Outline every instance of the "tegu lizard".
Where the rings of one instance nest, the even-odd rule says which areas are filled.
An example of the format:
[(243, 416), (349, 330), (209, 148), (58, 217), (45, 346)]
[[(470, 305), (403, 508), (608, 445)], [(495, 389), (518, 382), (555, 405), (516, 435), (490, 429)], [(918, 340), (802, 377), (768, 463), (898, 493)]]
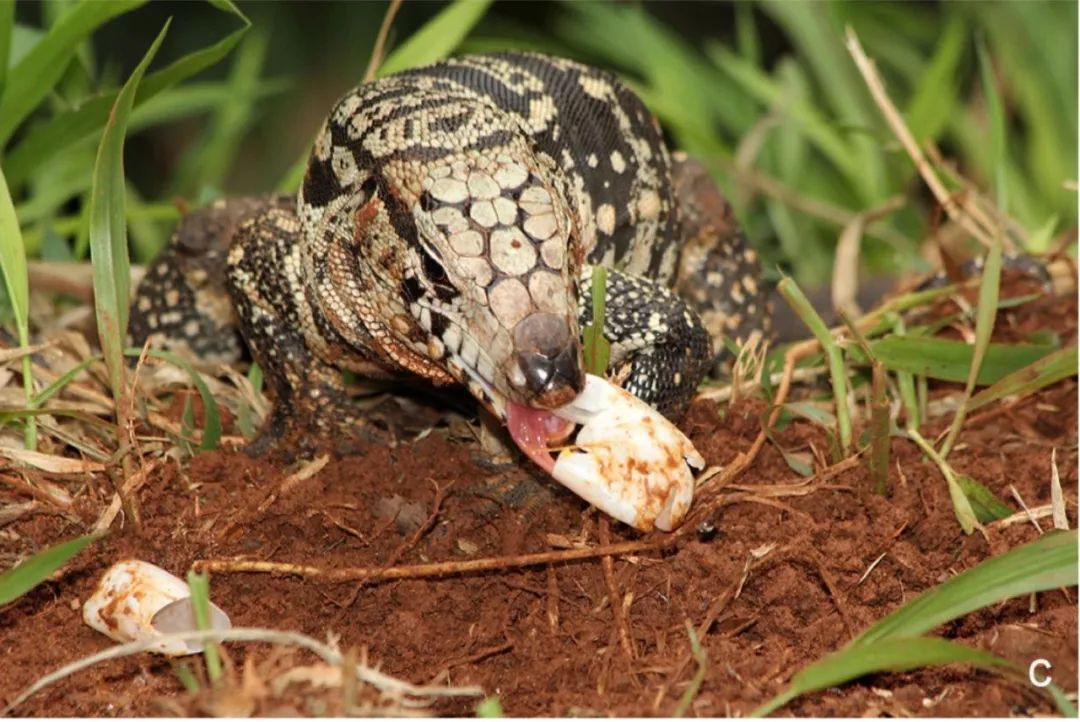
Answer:
[(575, 398), (584, 382), (581, 329), (591, 322), (590, 277), (596, 263), (608, 268), (603, 334), (611, 342), (610, 376), (670, 417), (680, 415), (718, 356), (725, 334), (737, 339), (767, 324), (766, 300), (756, 261), (720, 192), (700, 165), (667, 149), (658, 124), (639, 98), (611, 73), (559, 58), (524, 52), (458, 57), (360, 85), (337, 102), (318, 135), (298, 195), (224, 201), (187, 216), (138, 289), (131, 321), (132, 340), (188, 349), (201, 357), (229, 361), (240, 352), (237, 331), (263, 369), (275, 406), (252, 450), (273, 449), (290, 430), (334, 433), (359, 421), (340, 378), (343, 369), (368, 377), (416, 376), (437, 385), (460, 384), (501, 421), (526, 418), (542, 427), (553, 409)]

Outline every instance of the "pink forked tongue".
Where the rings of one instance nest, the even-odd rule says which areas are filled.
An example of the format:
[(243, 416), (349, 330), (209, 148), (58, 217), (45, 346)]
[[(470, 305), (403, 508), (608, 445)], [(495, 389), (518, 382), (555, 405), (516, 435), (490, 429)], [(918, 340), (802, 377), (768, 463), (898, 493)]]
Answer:
[(572, 429), (573, 423), (557, 416), (547, 410), (531, 408), (509, 401), (507, 401), (507, 428), (513, 439), (520, 449), (549, 474), (553, 473), (554, 461), (548, 447), (549, 440), (564, 440)]

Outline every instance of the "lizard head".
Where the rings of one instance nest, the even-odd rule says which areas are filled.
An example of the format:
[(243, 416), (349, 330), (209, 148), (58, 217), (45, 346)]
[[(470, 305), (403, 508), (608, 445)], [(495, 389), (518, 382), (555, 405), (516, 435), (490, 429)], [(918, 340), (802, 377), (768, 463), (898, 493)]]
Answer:
[(584, 382), (581, 345), (577, 317), (577, 262), (572, 253), (570, 214), (559, 194), (527, 160), (504, 153), (426, 166), (412, 214), (417, 233), (404, 269), (410, 313), (431, 337), (428, 349), (432, 360), (469, 388), (470, 392), (505, 420), (512, 406), (548, 409), (567, 404), (582, 390)]
[(440, 161), (390, 160), (376, 173), (354, 179), (322, 206), (305, 201), (318, 190), (319, 174), (310, 170), (301, 199), (301, 216), (308, 229), (305, 258), (323, 316), (352, 345), (374, 350), (390, 364), (439, 384), (457, 381), (503, 421), (513, 413), (554, 408), (572, 401), (585, 385), (577, 315), (577, 280), (580, 261), (567, 205), (527, 149), (468, 157), (452, 156)]

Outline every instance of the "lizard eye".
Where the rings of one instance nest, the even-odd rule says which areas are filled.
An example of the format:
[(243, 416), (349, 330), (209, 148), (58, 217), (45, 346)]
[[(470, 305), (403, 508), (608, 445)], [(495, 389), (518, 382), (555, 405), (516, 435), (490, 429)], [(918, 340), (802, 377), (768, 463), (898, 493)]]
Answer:
[(450, 281), (445, 269), (437, 255), (424, 246), (421, 246), (421, 258), (422, 270), (425, 277), (435, 290), (436, 296), (442, 300), (449, 300), (458, 295), (458, 291)]

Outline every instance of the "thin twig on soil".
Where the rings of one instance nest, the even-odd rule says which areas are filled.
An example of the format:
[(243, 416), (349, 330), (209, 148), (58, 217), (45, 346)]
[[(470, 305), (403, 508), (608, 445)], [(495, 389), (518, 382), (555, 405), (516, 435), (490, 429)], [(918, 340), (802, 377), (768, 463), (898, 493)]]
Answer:
[[(445, 499), (447, 491), (455, 484), (451, 481), (443, 487), (439, 487), (435, 482), (430, 480), (435, 489), (435, 494), (432, 504), (432, 510), (428, 517), (414, 532), (411, 536), (392, 551), (383, 566), (384, 570), (394, 567), (407, 551), (413, 548), (435, 523), (441, 511), (442, 504)], [(348, 600), (342, 604), (336, 619), (340, 620), (341, 616), (354, 604), (360, 592), (373, 579), (359, 579)]]
[(490, 657), (505, 653), (513, 649), (515, 644), (511, 641), (507, 641), (500, 644), (487, 647), (459, 658), (454, 659), (442, 665), (443, 669), (448, 670), (462, 665), (471, 664), (481, 661)]
[(359, 567), (329, 568), (268, 561), (236, 559), (199, 559), (191, 567), (196, 571), (231, 573), (263, 573), (292, 575), (329, 582), (374, 581), (427, 578), (591, 559), (607, 555), (616, 556), (664, 550), (674, 546), (680, 538), (675, 533), (657, 539), (618, 543), (607, 546), (468, 560), (390, 567)]

